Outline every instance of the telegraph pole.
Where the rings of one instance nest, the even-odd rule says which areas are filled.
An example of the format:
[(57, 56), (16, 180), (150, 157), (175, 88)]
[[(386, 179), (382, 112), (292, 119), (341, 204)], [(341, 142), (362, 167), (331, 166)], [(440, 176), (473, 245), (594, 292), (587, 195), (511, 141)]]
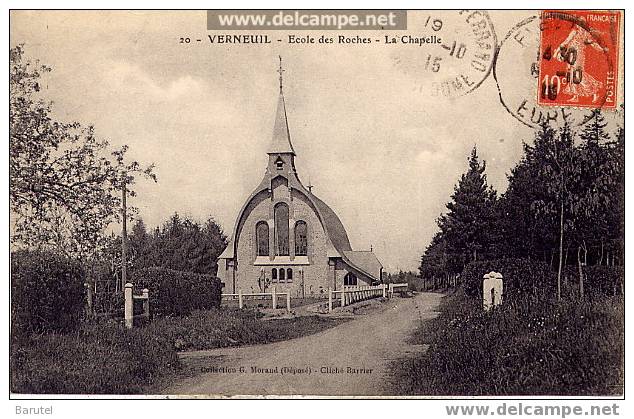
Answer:
[(127, 173), (124, 173), (123, 185), (122, 190), (122, 245), (121, 249), (122, 251), (121, 282), (122, 280), (121, 287), (122, 293), (125, 289), (125, 285), (127, 282), (127, 215), (127, 205), (126, 201), (127, 195)]

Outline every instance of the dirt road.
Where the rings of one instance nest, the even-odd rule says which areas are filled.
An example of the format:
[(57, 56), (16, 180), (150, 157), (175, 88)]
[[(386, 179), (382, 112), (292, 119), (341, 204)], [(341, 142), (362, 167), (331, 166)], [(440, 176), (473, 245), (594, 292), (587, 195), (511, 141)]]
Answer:
[(434, 293), (423, 293), (411, 298), (392, 298), (380, 309), (356, 316), (354, 320), (316, 334), (271, 344), (193, 352), (183, 354), (183, 361), (200, 373), (175, 384), (166, 390), (165, 394), (202, 395), (317, 395), (321, 396), (364, 395), (387, 395), (398, 394), (398, 389), (391, 388), (386, 379), (390, 362), (425, 348), (408, 344), (407, 340), (420, 322), (434, 317), (442, 295)]

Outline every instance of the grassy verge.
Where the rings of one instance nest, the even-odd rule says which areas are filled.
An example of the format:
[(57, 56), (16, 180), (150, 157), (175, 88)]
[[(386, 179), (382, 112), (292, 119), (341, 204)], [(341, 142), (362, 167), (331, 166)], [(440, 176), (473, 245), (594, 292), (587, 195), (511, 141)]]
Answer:
[(11, 343), (11, 390), (16, 393), (45, 394), (130, 394), (141, 393), (145, 387), (156, 382), (164, 375), (177, 370), (180, 364), (172, 343), (161, 336), (148, 335), (142, 329), (124, 330), (115, 324), (101, 324), (103, 325), (84, 327), (81, 331), (70, 334), (48, 334), (31, 337), (25, 341)]
[(460, 291), (444, 298), (439, 317), (424, 324), (413, 337), (414, 343), (430, 344), (428, 352), (411, 359), (405, 359), (396, 366), (396, 374), (402, 394), (437, 395), (621, 395), (623, 382), (624, 331), (623, 300), (618, 297), (596, 297), (590, 300), (561, 302), (543, 301), (505, 306), (490, 313), (484, 313), (476, 299), (468, 298)]
[(342, 324), (346, 319), (328, 318), (311, 316), (282, 319), (263, 320), (259, 312), (252, 310), (243, 310), (225, 308), (194, 312), (189, 316), (159, 319), (144, 327), (150, 335), (160, 335), (171, 341), (178, 350), (194, 350), (211, 349), (223, 347), (268, 343), (295, 338), (315, 333)]
[(48, 334), (36, 336), (11, 344), (11, 390), (15, 393), (48, 394), (141, 394), (159, 385), (179, 373), (182, 367), (177, 355), (177, 350), (210, 349), (229, 346), (266, 343), (290, 339), (318, 332), (342, 323), (343, 319), (320, 318), (316, 316), (285, 319), (263, 320), (256, 311), (223, 309), (193, 312), (190, 316), (157, 319), (145, 326), (126, 331), (116, 324), (85, 325), (80, 331), (70, 334)]

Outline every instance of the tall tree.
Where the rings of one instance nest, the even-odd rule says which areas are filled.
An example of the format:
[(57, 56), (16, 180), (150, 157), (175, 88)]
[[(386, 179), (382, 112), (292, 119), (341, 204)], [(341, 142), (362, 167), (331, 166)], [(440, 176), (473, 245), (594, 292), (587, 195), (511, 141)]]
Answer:
[(453, 274), (460, 272), (464, 265), (464, 258), (462, 254), (453, 253), (447, 250), (447, 242), (441, 230), (434, 235), (430, 244), (426, 249), (421, 258), (421, 262), (419, 268), (419, 273), (422, 278), (447, 278)]
[(176, 270), (199, 273), (216, 274), (218, 257), (227, 245), (227, 238), (222, 229), (213, 218), (209, 218), (202, 224), (187, 217), (181, 217), (178, 213), (174, 213), (162, 226), (155, 229), (153, 234), (148, 234), (142, 220), (135, 225), (130, 236), (130, 245), (134, 258), (133, 269), (139, 269), (154, 266), (161, 266)]
[(600, 240), (602, 241), (608, 236), (614, 220), (607, 215), (612, 208), (612, 202), (615, 198), (615, 184), (619, 183), (618, 176), (618, 159), (611, 158), (610, 151), (610, 136), (605, 129), (607, 124), (601, 113), (597, 110), (593, 119), (582, 130), (579, 136), (582, 144), (577, 148), (579, 171), (573, 203), (570, 208), (574, 218), (574, 237), (577, 247), (577, 259), (580, 281), (580, 295), (584, 294), (584, 276), (582, 268), (587, 262), (589, 244)]
[(53, 247), (57, 252), (76, 257), (93, 254), (103, 248), (107, 240), (106, 226), (120, 219), (121, 190), (125, 183), (132, 196), (135, 176), (140, 174), (156, 181), (152, 165), (144, 168), (136, 161), (128, 161), (126, 157), (127, 145), (112, 151), (107, 141), (98, 139), (92, 126), (83, 127), (77, 122), (66, 123), (54, 120), (51, 114), (52, 104), (41, 97), (40, 78), (52, 70), (48, 67), (25, 59), (22, 45), (10, 49), (10, 66), (9, 147), (10, 205), (14, 230), (11, 238), (12, 244), (30, 247)]
[(538, 167), (538, 176), (542, 179), (547, 195), (550, 199), (534, 202), (538, 212), (547, 217), (556, 214), (559, 220), (558, 231), (559, 254), (557, 284), (557, 298), (561, 300), (561, 280), (563, 269), (564, 259), (563, 255), (565, 234), (566, 230), (570, 230), (573, 221), (571, 216), (575, 190), (574, 181), (578, 176), (579, 167), (574, 148), (574, 140), (570, 126), (566, 124), (556, 132), (551, 126), (544, 124), (536, 135), (536, 144), (533, 150), (536, 154), (535, 161), (542, 163)]
[(499, 211), (502, 216), (503, 241), (504, 254), (509, 257), (534, 258), (541, 258), (546, 261), (555, 254), (554, 248), (558, 246), (559, 217), (554, 209), (549, 207), (549, 211), (544, 210), (545, 203), (554, 203), (558, 197), (547, 187), (548, 180), (544, 175), (545, 171), (544, 166), (548, 160), (551, 153), (554, 131), (545, 126), (535, 133), (534, 141), (523, 145), (524, 154), (516, 166), (512, 168), (508, 178), (508, 186), (506, 191), (499, 200)]
[(447, 214), (443, 215), (437, 220), (448, 252), (461, 254), (464, 258), (464, 263), (478, 259), (478, 252), (488, 252), (493, 228), (492, 220), (494, 208), (497, 199), (495, 191), (488, 186), (485, 173), (486, 163), (479, 160), (475, 145), (468, 160), (469, 168), (462, 176), (455, 188), (450, 201), (446, 206), (448, 210)]
[(131, 267), (135, 267), (140, 263), (145, 263), (152, 262), (152, 239), (148, 231), (142, 218), (137, 218), (136, 222), (133, 226), (130, 235), (128, 236), (129, 254), (129, 259)]

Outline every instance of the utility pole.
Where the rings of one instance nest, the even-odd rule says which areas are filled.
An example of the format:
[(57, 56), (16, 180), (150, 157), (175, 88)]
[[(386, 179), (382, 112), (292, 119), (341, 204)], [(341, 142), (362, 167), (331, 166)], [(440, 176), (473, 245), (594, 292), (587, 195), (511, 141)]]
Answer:
[(127, 173), (124, 173), (122, 192), (122, 255), (121, 278), (122, 282), (121, 287), (121, 291), (125, 290), (125, 286), (127, 282), (127, 215), (127, 205), (126, 201), (127, 195)]

